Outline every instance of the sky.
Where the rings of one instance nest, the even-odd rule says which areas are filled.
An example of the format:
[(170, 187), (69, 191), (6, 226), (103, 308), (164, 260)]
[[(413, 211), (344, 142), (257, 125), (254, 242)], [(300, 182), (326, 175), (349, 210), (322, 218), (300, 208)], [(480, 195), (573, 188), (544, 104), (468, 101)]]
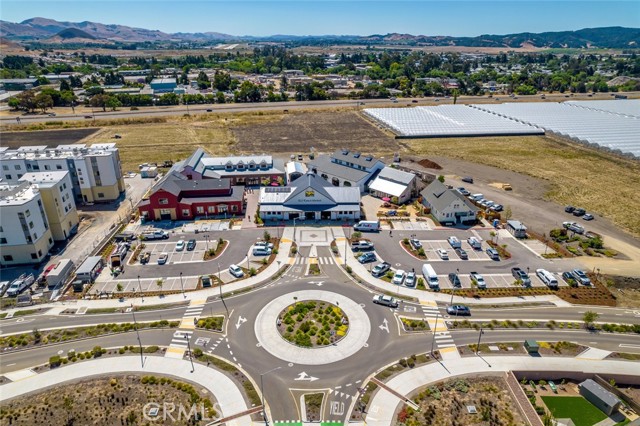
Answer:
[(123, 1), (109, 0), (51, 0), (41, 1), (19, 0), (2, 0), (0, 4), (0, 19), (17, 23), (34, 16), (72, 22), (91, 21), (107, 24), (118, 24), (163, 31), (167, 33), (211, 31), (234, 35), (251, 35), (262, 36), (278, 34), (303, 35), (343, 34), (354, 35), (384, 34), (393, 32), (426, 35), (474, 36), (484, 34), (503, 34), (525, 32), (561, 31), (608, 26), (640, 27), (640, 0), (613, 1), (585, 0), (558, 1), (548, 0), (529, 1), (519, 0), (504, 1), (412, 0), (407, 1), (371, 0), (344, 1), (340, 0), (236, 1), (144, 0)]

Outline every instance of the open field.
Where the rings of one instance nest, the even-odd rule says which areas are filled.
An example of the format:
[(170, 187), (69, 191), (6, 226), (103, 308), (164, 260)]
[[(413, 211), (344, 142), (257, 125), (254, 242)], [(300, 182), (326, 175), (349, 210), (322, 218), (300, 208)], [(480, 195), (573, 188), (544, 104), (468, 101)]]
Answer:
[(11, 148), (17, 148), (21, 146), (46, 145), (50, 147), (54, 147), (63, 144), (73, 144), (91, 135), (101, 129), (95, 128), (88, 128), (61, 130), (49, 130), (36, 133), (28, 132), (2, 132), (2, 145)]
[(291, 114), (280, 114), (278, 119), (256, 125), (249, 125), (245, 124), (230, 127), (237, 140), (236, 150), (245, 153), (275, 152), (282, 153), (307, 153), (312, 146), (318, 152), (330, 152), (336, 149), (342, 148), (388, 155), (398, 151), (399, 145), (391, 136), (371, 125), (360, 115), (353, 111), (346, 110), (329, 112), (325, 111), (312, 113), (307, 112)]
[(562, 205), (569, 204), (578, 205), (609, 218), (618, 225), (636, 236), (640, 235), (640, 217), (637, 213), (640, 209), (640, 201), (635, 190), (640, 187), (640, 162), (623, 159), (601, 152), (565, 142), (559, 139), (546, 136), (527, 136), (521, 137), (438, 138), (430, 139), (411, 139), (403, 140), (409, 153), (430, 156), (442, 156), (456, 158), (526, 174), (549, 182), (550, 188), (545, 197)]
[[(4, 403), (0, 416), (4, 425), (34, 425), (38, 424), (59, 425), (109, 425), (140, 424), (144, 423), (143, 408), (148, 402), (158, 402), (173, 403), (177, 407), (181, 404), (189, 410), (193, 401), (198, 401), (197, 404), (213, 404), (211, 394), (189, 384), (172, 379), (148, 376), (127, 375), (86, 380), (78, 383), (68, 384), (49, 389), (37, 394)], [(153, 424), (164, 425), (176, 424), (168, 417), (164, 420), (161, 412), (158, 418), (153, 420)], [(181, 424), (187, 424), (183, 416)]]
[(608, 417), (596, 407), (581, 396), (571, 397), (573, 396), (542, 396), (541, 398), (554, 418), (571, 418), (576, 426), (587, 426), (594, 425)]

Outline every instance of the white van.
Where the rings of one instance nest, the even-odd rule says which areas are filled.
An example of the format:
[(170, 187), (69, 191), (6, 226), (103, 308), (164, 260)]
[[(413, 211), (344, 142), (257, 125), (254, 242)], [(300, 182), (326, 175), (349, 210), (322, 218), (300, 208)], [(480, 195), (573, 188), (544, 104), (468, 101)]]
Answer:
[(469, 196), (468, 198), (474, 201), (477, 201), (484, 198), (484, 195), (481, 193), (477, 193)]
[(379, 232), (380, 230), (380, 222), (378, 221), (359, 221), (358, 223), (354, 225), (354, 230), (358, 231), (369, 232)]
[(423, 274), (430, 289), (439, 289), (439, 283), (437, 275), (435, 271), (431, 265), (429, 264), (423, 264), (422, 271)]
[(558, 286), (558, 282), (554, 275), (550, 272), (544, 269), (537, 269), (536, 274), (541, 281), (549, 287), (552, 288), (557, 288)]

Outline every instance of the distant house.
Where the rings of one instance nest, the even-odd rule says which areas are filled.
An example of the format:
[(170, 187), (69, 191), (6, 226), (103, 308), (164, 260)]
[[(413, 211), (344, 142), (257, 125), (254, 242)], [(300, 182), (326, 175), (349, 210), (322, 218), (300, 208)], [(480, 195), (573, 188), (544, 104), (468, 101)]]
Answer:
[(420, 194), (422, 198), (422, 204), (426, 207), (430, 209), (432, 214), (441, 224), (446, 225), (471, 224), (476, 221), (478, 209), (473, 204), (457, 191), (448, 188), (438, 180), (435, 180), (423, 190)]
[(418, 179), (416, 175), (389, 167), (384, 167), (369, 186), (369, 193), (374, 196), (380, 198), (389, 198), (398, 197), (398, 204), (403, 204), (411, 199), (412, 197), (417, 196), (418, 186)]
[(579, 384), (579, 391), (582, 396), (602, 411), (608, 416), (617, 411), (621, 403), (620, 399), (612, 393), (591, 379), (588, 379)]
[(284, 162), (269, 155), (252, 155), (244, 156), (212, 157), (199, 147), (188, 159), (174, 164), (171, 170), (177, 171), (191, 180), (228, 178), (234, 184), (252, 186), (258, 186), (265, 182), (269, 184), (284, 185), (286, 176)]
[(153, 79), (150, 84), (151, 89), (152, 89), (154, 94), (171, 93), (177, 88), (177, 82), (175, 78), (163, 78), (159, 79)]
[(174, 171), (169, 171), (157, 184), (153, 186), (147, 199), (143, 199), (138, 206), (139, 213), (145, 220), (191, 220), (197, 217), (232, 216), (244, 214), (244, 188), (240, 186), (232, 186), (230, 179), (217, 179), (189, 180), (184, 176)]
[(358, 152), (353, 152), (345, 149), (335, 151), (331, 156), (321, 155), (308, 163), (308, 168), (313, 171), (335, 186), (345, 186), (358, 187), (361, 193), (365, 192), (367, 184), (376, 176), (378, 172), (384, 168), (384, 163), (371, 155), (365, 155)]

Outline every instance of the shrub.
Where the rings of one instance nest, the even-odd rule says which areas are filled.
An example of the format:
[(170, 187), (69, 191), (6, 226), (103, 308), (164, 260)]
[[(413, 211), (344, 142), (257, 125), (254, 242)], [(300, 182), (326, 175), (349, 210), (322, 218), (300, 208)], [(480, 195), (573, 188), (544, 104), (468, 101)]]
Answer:
[(61, 363), (61, 357), (57, 355), (56, 355), (49, 358), (49, 364), (51, 368), (55, 368), (59, 366)]

